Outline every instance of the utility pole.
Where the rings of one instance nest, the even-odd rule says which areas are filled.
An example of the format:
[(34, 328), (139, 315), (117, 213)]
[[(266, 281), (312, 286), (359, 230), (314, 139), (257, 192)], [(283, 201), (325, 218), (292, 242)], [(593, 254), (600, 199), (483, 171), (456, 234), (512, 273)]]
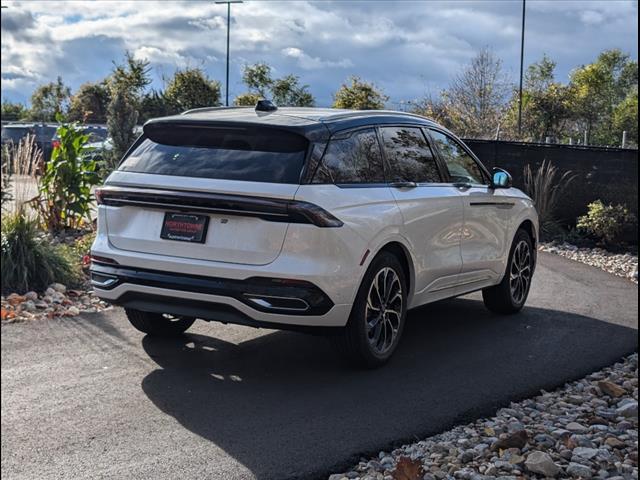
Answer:
[(216, 4), (227, 4), (227, 31), (226, 54), (226, 96), (225, 105), (229, 107), (229, 57), (230, 35), (230, 28), (231, 6), (232, 3), (243, 3), (243, 0), (230, 0), (226, 1), (215, 1)]
[(524, 50), (525, 28), (525, 20), (526, 0), (522, 0), (522, 16), (521, 39), (520, 66), (519, 94), (518, 113), (518, 134), (521, 138), (522, 128), (522, 103), (523, 81), (523, 68)]

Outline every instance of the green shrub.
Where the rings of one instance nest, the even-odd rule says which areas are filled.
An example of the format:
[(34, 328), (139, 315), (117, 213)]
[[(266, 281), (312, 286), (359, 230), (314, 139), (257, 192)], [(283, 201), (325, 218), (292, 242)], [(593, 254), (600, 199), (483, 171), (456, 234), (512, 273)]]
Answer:
[(558, 205), (566, 188), (576, 177), (570, 170), (560, 175), (556, 167), (544, 160), (542, 164), (534, 173), (528, 164), (524, 170), (524, 182), (525, 192), (533, 199), (539, 218), (540, 227), (543, 238), (549, 238), (558, 232), (560, 226), (555, 214)]
[(45, 166), (44, 173), (39, 182), (39, 196), (36, 201), (43, 222), (48, 229), (55, 232), (67, 229), (76, 229), (82, 227), (85, 222), (91, 223), (90, 215), (93, 198), (91, 191), (93, 186), (99, 183), (99, 177), (96, 171), (96, 162), (90, 155), (86, 155), (85, 145), (90, 137), (82, 133), (81, 129), (75, 124), (63, 124), (57, 130), (60, 140), (59, 146), (53, 150), (51, 159)]
[(605, 244), (614, 244), (621, 241), (625, 230), (637, 230), (637, 218), (630, 212), (626, 206), (620, 205), (605, 205), (602, 201), (598, 200), (588, 205), (588, 213), (578, 218), (577, 227), (591, 235)]
[(6, 292), (24, 292), (30, 290), (42, 291), (52, 283), (57, 282), (70, 286), (76, 286), (80, 281), (80, 273), (79, 266), (68, 254), (63, 248), (53, 246), (38, 230), (36, 221), (28, 218), (23, 212), (14, 215), (10, 215), (3, 219), (1, 233), (1, 291)]

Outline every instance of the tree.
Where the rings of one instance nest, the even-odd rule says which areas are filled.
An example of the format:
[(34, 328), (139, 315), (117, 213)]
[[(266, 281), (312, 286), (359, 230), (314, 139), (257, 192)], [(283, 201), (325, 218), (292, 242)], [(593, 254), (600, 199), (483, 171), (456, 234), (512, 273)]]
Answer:
[(140, 122), (145, 122), (150, 119), (179, 113), (179, 111), (165, 96), (164, 92), (155, 90), (152, 90), (144, 94), (140, 102), (139, 118)]
[(106, 122), (107, 107), (110, 99), (110, 93), (107, 85), (104, 81), (100, 83), (94, 83), (88, 82), (81, 85), (76, 93), (71, 98), (69, 110), (69, 120), (90, 123), (102, 123)]
[(234, 100), (234, 105), (239, 106), (255, 106), (257, 102), (264, 97), (256, 93), (245, 93), (237, 96)]
[(384, 93), (373, 84), (362, 80), (358, 76), (353, 76), (349, 79), (349, 83), (343, 83), (334, 96), (333, 108), (365, 110), (382, 109), (388, 98)]
[(107, 128), (113, 144), (113, 148), (110, 156), (107, 160), (109, 170), (113, 169), (124, 155), (135, 139), (134, 129), (137, 123), (138, 117), (138, 112), (131, 96), (125, 89), (119, 88), (112, 91), (112, 98), (109, 104), (107, 112)]
[(311, 107), (315, 105), (315, 100), (313, 96), (308, 90), (308, 85), (299, 85), (299, 77), (292, 75), (288, 75), (280, 79), (277, 79), (272, 82), (271, 88), (273, 101), (278, 105), (285, 106)]
[(265, 63), (261, 62), (253, 65), (246, 65), (243, 72), (243, 81), (250, 91), (259, 95), (263, 98), (267, 96), (273, 82), (271, 75), (271, 67)]
[(139, 100), (145, 88), (151, 83), (149, 62), (145, 60), (136, 60), (131, 53), (127, 51), (125, 55), (124, 63), (118, 64), (114, 63), (114, 67), (108, 81), (110, 89), (114, 91), (118, 90), (128, 92), (134, 98)]
[(55, 82), (51, 82), (40, 86), (34, 91), (31, 97), (31, 102), (30, 119), (38, 121), (54, 121), (58, 115), (65, 115), (68, 106), (70, 95), (70, 88), (63, 83), (62, 79), (59, 75)]
[(107, 80), (111, 98), (107, 110), (107, 128), (113, 144), (113, 149), (106, 159), (107, 167), (114, 168), (134, 141), (136, 137), (134, 130), (139, 117), (139, 112), (143, 98), (144, 89), (151, 83), (149, 76), (149, 63), (145, 60), (136, 60), (130, 53), (126, 51), (124, 64), (114, 64), (114, 68)]
[(179, 111), (202, 107), (215, 106), (220, 105), (220, 83), (207, 77), (201, 69), (195, 68), (187, 68), (183, 70), (177, 70), (168, 84), (163, 96)]
[(625, 99), (616, 106), (613, 112), (613, 128), (615, 132), (627, 132), (627, 147), (634, 146), (637, 148), (638, 144), (638, 90), (636, 85), (636, 88), (630, 92)]
[(308, 90), (308, 85), (299, 85), (299, 77), (292, 75), (287, 75), (278, 79), (273, 79), (271, 73), (271, 67), (264, 63), (257, 63), (257, 64), (245, 66), (243, 74), (243, 81), (249, 89), (249, 92), (237, 96), (233, 103), (236, 105), (253, 106), (259, 99), (270, 98), (276, 105), (283, 106), (289, 106), (307, 107), (315, 105), (315, 100), (312, 94)]
[[(530, 65), (527, 70), (524, 80), (522, 102), (522, 133), (517, 139), (531, 141), (545, 141), (546, 137), (559, 138), (566, 134), (566, 129), (570, 114), (568, 103), (568, 90), (566, 86), (556, 81), (554, 74), (556, 63), (545, 54), (541, 60)], [(506, 129), (511, 132), (511, 136), (517, 137), (518, 107), (518, 91), (514, 89), (506, 122)]]
[(20, 103), (15, 103), (5, 100), (2, 103), (1, 117), (3, 121), (16, 121), (24, 119), (28, 117), (29, 112), (25, 105)]
[(603, 51), (593, 63), (581, 67), (573, 71), (570, 77), (569, 89), (572, 112), (579, 129), (586, 132), (587, 143), (610, 145), (617, 144), (620, 140), (622, 132), (614, 129), (614, 111), (617, 105), (624, 101), (632, 88), (637, 87), (638, 73), (638, 67), (637, 62), (630, 60), (629, 56), (616, 49)]

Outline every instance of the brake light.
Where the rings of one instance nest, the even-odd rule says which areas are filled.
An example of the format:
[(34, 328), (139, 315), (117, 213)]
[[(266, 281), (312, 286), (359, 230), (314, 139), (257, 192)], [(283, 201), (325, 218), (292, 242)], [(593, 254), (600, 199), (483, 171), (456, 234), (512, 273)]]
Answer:
[(107, 264), (118, 265), (118, 263), (116, 260), (106, 257), (99, 256), (91, 254), (90, 257), (91, 261), (93, 262)]
[(99, 188), (97, 189), (96, 189), (94, 194), (95, 194), (96, 202), (99, 206), (100, 205), (104, 202), (103, 201), (104, 190)]

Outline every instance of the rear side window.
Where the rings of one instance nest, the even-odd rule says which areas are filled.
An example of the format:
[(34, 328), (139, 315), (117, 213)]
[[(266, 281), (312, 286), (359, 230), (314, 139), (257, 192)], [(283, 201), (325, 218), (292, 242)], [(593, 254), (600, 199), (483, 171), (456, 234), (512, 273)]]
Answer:
[(334, 183), (338, 184), (367, 183), (384, 183), (385, 179), (381, 152), (376, 133), (374, 129), (357, 130), (345, 135), (338, 134), (330, 140), (321, 163), (314, 177), (313, 183)]
[(459, 143), (449, 136), (439, 131), (430, 130), (430, 133), (436, 146), (440, 153), (442, 159), (445, 163), (451, 179), (454, 183), (458, 182), (476, 184), (481, 185), (485, 183), (485, 179), (481, 169), (477, 163), (462, 147)]
[(381, 130), (384, 147), (390, 170), (389, 174), (391, 182), (408, 181), (420, 183), (437, 183), (442, 182), (434, 155), (426, 140), (424, 134), (420, 128), (412, 127), (382, 127)]
[(119, 170), (124, 171), (165, 175), (276, 183), (299, 183), (308, 145), (308, 141), (303, 137), (291, 132), (271, 129), (255, 128), (166, 125), (150, 125), (145, 128), (145, 136), (119, 166)]

